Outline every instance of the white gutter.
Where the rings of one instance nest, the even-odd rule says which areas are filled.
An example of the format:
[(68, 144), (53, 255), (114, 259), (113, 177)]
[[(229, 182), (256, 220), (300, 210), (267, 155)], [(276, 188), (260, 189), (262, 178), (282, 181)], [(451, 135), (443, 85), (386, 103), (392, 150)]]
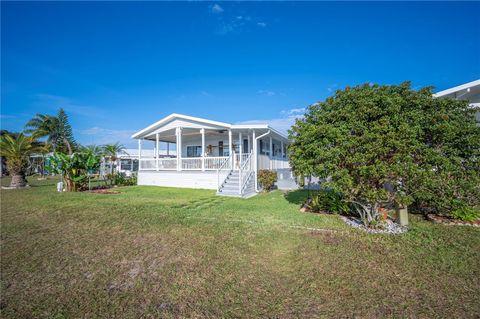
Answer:
[(258, 192), (259, 192), (258, 185), (257, 174), (258, 156), (257, 147), (258, 143), (257, 142), (259, 139), (264, 137), (270, 134), (272, 130), (268, 130), (267, 132), (255, 138), (255, 148), (256, 152), (255, 157), (255, 169), (254, 173), (255, 181), (255, 191)]

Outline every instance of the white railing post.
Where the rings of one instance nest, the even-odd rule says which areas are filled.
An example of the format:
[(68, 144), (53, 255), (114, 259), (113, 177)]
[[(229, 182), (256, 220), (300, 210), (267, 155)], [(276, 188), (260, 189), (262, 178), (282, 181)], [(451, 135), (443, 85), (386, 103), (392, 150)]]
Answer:
[(243, 145), (242, 134), (240, 131), (239, 136), (239, 144), (240, 160), (240, 166), (242, 163), (243, 149)]
[(139, 168), (137, 169), (141, 170), (142, 169), (141, 166), (141, 157), (142, 145), (142, 141), (140, 138), (138, 141), (138, 154)]
[(272, 136), (270, 136), (269, 139), (269, 150), (270, 164), (269, 162), (270, 166), (270, 169), (273, 169), (273, 143)]
[[(241, 197), (242, 193), (242, 166), (240, 163), (239, 167), (239, 194)], [(240, 161), (241, 163), (241, 153), (240, 155)]]
[(159, 133), (156, 133), (156, 169), (158, 172), (159, 168), (159, 152), (160, 154), (159, 149)]
[(257, 150), (257, 143), (255, 131), (254, 129), (252, 132), (252, 145), (253, 157), (254, 163), (253, 161), (254, 177), (255, 187), (255, 191), (257, 191), (257, 167), (258, 163)]
[(201, 132), (202, 144), (202, 149), (201, 170), (204, 171), (205, 171), (205, 129), (203, 128), (199, 131)]
[(181, 171), (182, 170), (181, 155), (182, 151), (181, 140), (181, 130), (183, 130), (179, 127), (177, 128), (176, 129), (176, 143), (177, 167), (177, 171)]
[[(228, 132), (229, 144), (229, 156), (231, 156), (233, 152), (232, 141), (232, 132), (229, 128)], [(231, 165), (230, 168), (233, 169), (233, 159), (234, 161), (233, 156), (230, 164)]]

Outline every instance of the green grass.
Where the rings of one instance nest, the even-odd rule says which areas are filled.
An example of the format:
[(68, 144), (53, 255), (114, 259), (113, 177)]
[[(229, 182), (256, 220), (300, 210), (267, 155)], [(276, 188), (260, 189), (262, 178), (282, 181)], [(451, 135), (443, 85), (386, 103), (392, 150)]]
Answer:
[(371, 235), (346, 227), (338, 217), (300, 213), (299, 205), (305, 196), (304, 192), (262, 194), (247, 200), (217, 197), (213, 191), (146, 187), (117, 188), (122, 193), (113, 195), (85, 193), (56, 193), (54, 180), (34, 181), (28, 190), (1, 190), (1, 314), (2, 318), (153, 317), (173, 318), (184, 317), (232, 318), (245, 317), (309, 318), (318, 317), (446, 317), (479, 317), (480, 310), (480, 230), (469, 227), (435, 225), (411, 215), (411, 229), (407, 234), (397, 236)]

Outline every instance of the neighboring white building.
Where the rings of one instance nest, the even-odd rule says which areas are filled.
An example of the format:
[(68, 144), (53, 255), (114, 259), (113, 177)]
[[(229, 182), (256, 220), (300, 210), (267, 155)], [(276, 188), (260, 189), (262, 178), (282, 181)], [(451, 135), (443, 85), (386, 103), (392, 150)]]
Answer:
[[(471, 106), (480, 109), (480, 79), (474, 81), (463, 84), (452, 88), (435, 93), (432, 97), (439, 98), (450, 98), (460, 100), (468, 100)], [(480, 121), (480, 110), (476, 115), (478, 121)]]
[[(287, 137), (266, 124), (255, 124), (237, 125), (177, 114), (172, 114), (134, 134), (131, 138), (138, 139), (138, 158), (139, 163), (138, 180), (138, 185), (152, 185), (177, 187), (215, 189), (219, 195), (247, 197), (258, 192), (257, 171), (261, 169), (269, 169), (278, 171), (280, 178), (292, 179), (286, 151), (289, 142)], [(149, 140), (155, 151), (147, 153), (142, 145)], [(180, 150), (172, 153), (171, 149)]]
[[(117, 160), (114, 165), (114, 170), (119, 173), (123, 173), (129, 177), (133, 172), (138, 172), (138, 160), (139, 156), (138, 149), (126, 149), (122, 152), (117, 154)], [(159, 156), (164, 157), (176, 157), (176, 150), (159, 150)], [(142, 156), (148, 158), (154, 158), (156, 153), (156, 149), (143, 149), (142, 152)], [(110, 163), (105, 163), (104, 166), (105, 167), (102, 171), (108, 172)]]

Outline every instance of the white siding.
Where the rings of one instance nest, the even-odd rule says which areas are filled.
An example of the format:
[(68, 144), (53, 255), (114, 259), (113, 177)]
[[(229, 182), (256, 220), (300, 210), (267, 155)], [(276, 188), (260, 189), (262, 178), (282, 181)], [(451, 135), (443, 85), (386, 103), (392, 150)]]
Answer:
[(197, 172), (193, 171), (184, 171), (180, 172), (174, 171), (138, 171), (138, 185), (146, 185), (170, 187), (186, 188), (209, 189), (217, 190), (217, 173), (214, 171)]

